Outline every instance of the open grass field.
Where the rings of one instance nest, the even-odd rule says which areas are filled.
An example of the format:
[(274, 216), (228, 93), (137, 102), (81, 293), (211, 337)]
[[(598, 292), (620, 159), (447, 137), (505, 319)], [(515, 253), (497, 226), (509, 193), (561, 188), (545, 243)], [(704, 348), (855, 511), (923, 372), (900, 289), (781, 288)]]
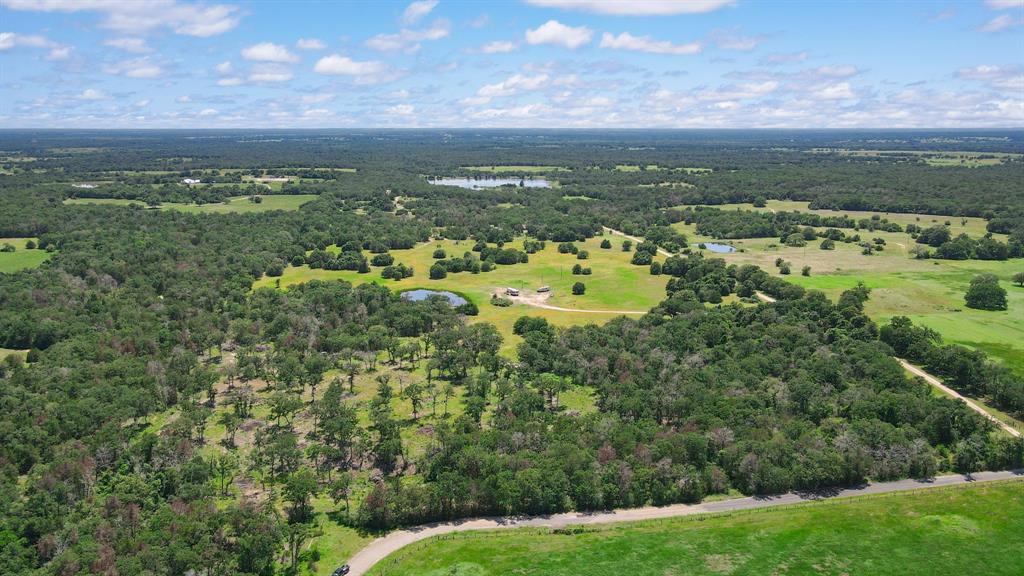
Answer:
[[(693, 174), (708, 173), (712, 171), (710, 168), (692, 167), (683, 167), (679, 168), (668, 168), (668, 170), (672, 170), (681, 171)], [(620, 164), (615, 167), (615, 171), (626, 172), (636, 172), (641, 170), (641, 166), (633, 164)], [(653, 171), (664, 170), (660, 166), (653, 164), (644, 166), (644, 169), (648, 171)]]
[(19, 356), (23, 358), (27, 355), (28, 350), (20, 350), (16, 349), (0, 348), (0, 361), (2, 361), (8, 356)]
[[(793, 273), (785, 278), (804, 287), (821, 290), (834, 299), (843, 291), (862, 282), (873, 290), (865, 310), (879, 323), (897, 315), (909, 316), (914, 322), (937, 330), (946, 342), (959, 344), (983, 350), (1024, 376), (1024, 290), (1010, 282), (1014, 273), (1024, 271), (1024, 260), (988, 261), (916, 260), (907, 253), (915, 244), (907, 233), (861, 232), (862, 238), (869, 240), (876, 237), (886, 239), (886, 250), (865, 257), (856, 244), (837, 243), (834, 251), (820, 251), (817, 241), (800, 248), (781, 245), (776, 237), (727, 241), (740, 251), (724, 254), (705, 253), (738, 264), (753, 263), (777, 275), (774, 263), (777, 257), (791, 263)], [(982, 273), (997, 274), (1008, 293), (1009, 308), (1005, 311), (983, 311), (966, 308), (963, 297), (972, 277)], [(711, 239), (697, 235), (694, 227), (681, 224), (674, 226), (688, 235), (692, 244)], [(939, 216), (889, 214), (890, 220), (899, 222), (920, 217), (923, 222)], [(793, 203), (769, 202), (766, 209), (793, 209)], [(983, 228), (984, 220), (969, 218), (965, 227), (974, 230)], [(811, 276), (803, 277), (800, 272), (804, 265), (811, 266)], [(960, 220), (951, 223), (954, 231), (961, 226)]]
[[(558, 325), (602, 323), (620, 314), (557, 311), (518, 304), (505, 308), (490, 305), (490, 296), (495, 290), (513, 287), (531, 291), (543, 285), (552, 286), (552, 295), (547, 303), (553, 306), (576, 309), (644, 312), (664, 299), (667, 276), (650, 276), (648, 267), (629, 264), (632, 253), (621, 252), (622, 237), (610, 236), (613, 247), (607, 250), (599, 248), (601, 236), (576, 245), (590, 253), (589, 260), (577, 260), (575, 255), (558, 253), (556, 244), (549, 242), (545, 249), (531, 255), (529, 263), (498, 267), (492, 272), (476, 274), (467, 273), (451, 274), (440, 280), (429, 280), (428, 271), (434, 260), (431, 253), (438, 247), (444, 248), (448, 256), (460, 256), (473, 247), (471, 242), (444, 241), (424, 243), (412, 249), (391, 251), (395, 261), (414, 268), (415, 276), (399, 281), (380, 279), (380, 269), (375, 267), (367, 275), (349, 271), (333, 271), (300, 267), (288, 267), (281, 278), (263, 277), (254, 286), (283, 287), (315, 279), (343, 279), (354, 283), (377, 282), (397, 291), (418, 288), (455, 291), (473, 301), (481, 310), (475, 320), (493, 322), (505, 337), (505, 352), (511, 351), (519, 339), (511, 334), (512, 324), (522, 315), (541, 316)], [(570, 271), (575, 263), (592, 268), (593, 274), (589, 276), (573, 276)], [(571, 287), (578, 280), (586, 285), (586, 295), (572, 296)], [(521, 238), (511, 245), (521, 248)]]
[(430, 540), (392, 555), (371, 572), (374, 576), (483, 576), (511, 574), (542, 576), (612, 576), (821, 574), (826, 575), (984, 574), (992, 576), (1020, 574), (1022, 536), (1024, 532), (1024, 481), (998, 483), (871, 496), (747, 512), (587, 528), (570, 535), (543, 529), (462, 533), (442, 540)]
[[(159, 209), (179, 210), (184, 212), (208, 214), (215, 213), (248, 213), (263, 212), (275, 210), (296, 210), (303, 204), (317, 198), (317, 195), (262, 195), (262, 203), (254, 203), (249, 201), (247, 196), (232, 197), (229, 204), (218, 203), (198, 205), (194, 204), (170, 203), (165, 203), (159, 206)], [(65, 199), (65, 204), (91, 204), (125, 206), (142, 203), (136, 200), (92, 198)]]
[(812, 210), (808, 208), (810, 202), (783, 200), (768, 200), (765, 207), (755, 207), (749, 203), (738, 203), (717, 205), (713, 207), (724, 210), (730, 210), (739, 209), (765, 212), (792, 211), (812, 213), (824, 216), (848, 216), (857, 220), (871, 217), (876, 215), (891, 222), (905, 226), (909, 224), (915, 224), (922, 227), (929, 227), (949, 222), (951, 231), (954, 236), (964, 232), (974, 237), (983, 235), (987, 232), (986, 227), (987, 222), (983, 218), (971, 217), (963, 218), (939, 215), (894, 213), (863, 211), (841, 211), (816, 209)]
[(15, 246), (16, 252), (0, 252), (0, 273), (12, 273), (24, 269), (37, 267), (50, 258), (52, 255), (44, 250), (36, 249), (29, 250), (24, 246), (28, 240), (36, 240), (32, 238), (0, 238), (0, 245), (9, 244)]
[(912, 156), (919, 157), (928, 165), (938, 167), (948, 167), (952, 166), (965, 167), (979, 167), (999, 165), (1008, 160), (1022, 157), (1022, 154), (991, 152), (957, 151), (945, 151), (941, 152), (933, 151), (881, 150), (818, 149), (814, 149), (810, 152), (821, 153), (834, 153), (845, 156), (868, 157), (875, 157)]

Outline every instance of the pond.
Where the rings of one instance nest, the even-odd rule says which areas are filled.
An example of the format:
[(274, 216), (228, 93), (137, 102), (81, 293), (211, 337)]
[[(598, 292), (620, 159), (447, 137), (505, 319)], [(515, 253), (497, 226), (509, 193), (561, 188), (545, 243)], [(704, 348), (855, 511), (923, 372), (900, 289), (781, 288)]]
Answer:
[(447, 291), (441, 291), (422, 289), (403, 291), (400, 295), (402, 299), (413, 301), (420, 301), (425, 300), (431, 296), (440, 296), (446, 298), (452, 306), (460, 306), (468, 303), (466, 299), (454, 293)]
[(731, 253), (737, 250), (732, 246), (724, 244), (706, 242), (701, 245), (708, 250), (718, 253)]
[(457, 186), (462, 188), (473, 189), (492, 188), (507, 185), (519, 186), (521, 182), (523, 187), (532, 188), (550, 188), (550, 182), (543, 178), (476, 178), (454, 177), (428, 179), (429, 183), (435, 185)]

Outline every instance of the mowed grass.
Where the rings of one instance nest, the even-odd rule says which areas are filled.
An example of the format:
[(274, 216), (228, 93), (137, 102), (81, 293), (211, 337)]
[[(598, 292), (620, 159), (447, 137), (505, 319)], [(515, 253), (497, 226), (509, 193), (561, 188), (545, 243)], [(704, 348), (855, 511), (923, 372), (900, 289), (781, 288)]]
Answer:
[[(158, 209), (179, 210), (184, 212), (205, 214), (220, 213), (255, 213), (276, 210), (297, 211), (301, 205), (316, 199), (318, 195), (261, 195), (262, 203), (250, 202), (248, 196), (231, 197), (229, 203), (216, 203), (199, 205), (195, 204), (171, 203), (162, 203)], [(72, 205), (87, 204), (125, 206), (134, 205), (145, 205), (137, 200), (98, 198), (76, 198), (67, 200), (63, 203)]]
[[(480, 314), (470, 320), (493, 322), (505, 337), (505, 352), (510, 351), (519, 340), (512, 335), (511, 328), (516, 319), (524, 315), (544, 317), (555, 325), (599, 324), (617, 316), (623, 311), (643, 313), (665, 298), (666, 276), (650, 276), (648, 267), (629, 264), (633, 252), (621, 252), (622, 238), (609, 235), (613, 248), (600, 249), (601, 236), (577, 243), (577, 247), (590, 253), (589, 260), (577, 260), (575, 255), (557, 253), (557, 243), (549, 242), (544, 250), (531, 255), (528, 263), (505, 266), (501, 265), (491, 272), (476, 274), (466, 272), (448, 275), (445, 279), (429, 280), (429, 268), (435, 261), (431, 256), (438, 246), (444, 249), (449, 257), (461, 256), (472, 248), (473, 242), (442, 241), (425, 243), (408, 250), (392, 250), (395, 261), (414, 268), (415, 276), (399, 281), (385, 280), (380, 277), (380, 268), (374, 267), (369, 274), (361, 274), (351, 271), (333, 271), (300, 267), (288, 267), (281, 278), (263, 277), (253, 287), (282, 287), (313, 280), (343, 279), (355, 283), (376, 282), (398, 291), (420, 288), (455, 291), (473, 301), (480, 308)], [(495, 291), (510, 287), (532, 291), (543, 285), (551, 286), (553, 292), (547, 304), (564, 308), (609, 311), (603, 313), (558, 311), (517, 304), (504, 308), (490, 305), (490, 295)], [(594, 272), (588, 276), (571, 275), (571, 268), (578, 263)], [(571, 286), (577, 281), (585, 283), (586, 295), (576, 296), (571, 295)], [(522, 249), (521, 238), (509, 245)]]
[[(819, 250), (820, 240), (809, 242), (806, 247), (789, 247), (780, 244), (776, 237), (725, 241), (741, 251), (720, 255), (706, 250), (705, 255), (724, 258), (729, 263), (757, 265), (775, 275), (779, 275), (774, 260), (781, 258), (791, 264), (792, 273), (784, 279), (807, 288), (821, 290), (835, 300), (843, 291), (862, 283), (873, 290), (865, 309), (876, 322), (887, 322), (889, 318), (899, 315), (908, 316), (916, 323), (937, 330), (946, 343), (954, 343), (982, 350), (1024, 376), (1024, 290), (1011, 282), (1013, 274), (1024, 271), (1024, 258), (1001, 261), (916, 260), (908, 253), (916, 244), (908, 234), (860, 231), (861, 239), (869, 241), (877, 237), (886, 240), (885, 249), (870, 256), (862, 255), (860, 247), (852, 243), (836, 243), (836, 250)], [(963, 297), (972, 278), (981, 273), (996, 274), (1008, 294), (1008, 309), (1004, 311), (983, 311), (966, 308)], [(697, 235), (694, 226), (680, 223), (674, 226), (688, 235), (692, 244), (713, 239)], [(767, 208), (792, 209), (789, 205), (769, 202)], [(895, 217), (914, 219), (915, 215), (888, 215), (891, 221), (898, 221)], [(800, 275), (804, 266), (811, 266), (811, 276)], [(967, 227), (984, 226), (973, 219), (969, 219)], [(952, 227), (955, 231), (961, 224), (955, 219)]]
[(773, 509), (588, 528), (576, 534), (556, 534), (544, 529), (466, 533), (414, 545), (385, 559), (369, 573), (375, 576), (482, 576), (518, 574), (541, 576), (612, 576), (821, 574), (828, 575), (985, 574), (991, 576), (1020, 575), (1022, 536), (1024, 532), (1024, 481), (1009, 481), (1004, 483), (971, 485), (797, 505)]
[(26, 249), (26, 244), (29, 240), (38, 241), (33, 238), (0, 238), (0, 246), (7, 244), (11, 244), (16, 248), (15, 252), (0, 252), (0, 273), (12, 273), (20, 270), (37, 267), (50, 258), (52, 254), (44, 250), (36, 249)]

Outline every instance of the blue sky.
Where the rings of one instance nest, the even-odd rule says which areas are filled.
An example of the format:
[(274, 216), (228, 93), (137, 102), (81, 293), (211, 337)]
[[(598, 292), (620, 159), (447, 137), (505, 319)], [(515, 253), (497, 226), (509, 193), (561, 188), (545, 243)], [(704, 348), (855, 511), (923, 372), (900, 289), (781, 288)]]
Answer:
[(959, 2), (703, 0), (578, 0), (362, 2), (321, 1), (187, 2), (180, 0), (0, 0), (0, 127), (96, 128), (339, 127), (636, 127), (681, 128), (1024, 127), (1024, 0), (984, 0)]

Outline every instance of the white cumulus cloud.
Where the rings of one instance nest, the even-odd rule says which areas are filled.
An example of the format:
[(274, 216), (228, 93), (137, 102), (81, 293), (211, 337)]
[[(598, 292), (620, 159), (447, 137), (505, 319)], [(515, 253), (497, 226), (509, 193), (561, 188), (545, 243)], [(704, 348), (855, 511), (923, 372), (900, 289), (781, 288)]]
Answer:
[(399, 104), (394, 106), (387, 108), (387, 112), (391, 114), (406, 116), (411, 115), (415, 112), (414, 106), (409, 104)]
[(527, 76), (516, 74), (499, 83), (486, 85), (480, 88), (477, 92), (477, 97), (490, 99), (496, 97), (510, 96), (525, 91), (529, 91), (536, 90), (543, 87), (548, 83), (549, 77), (547, 74), (543, 74), (535, 76)]
[(535, 29), (528, 29), (525, 34), (526, 42), (532, 45), (548, 44), (561, 46), (571, 49), (575, 49), (590, 42), (594, 32), (585, 26), (577, 27), (567, 26), (555, 20), (550, 20)]
[(656, 41), (647, 36), (634, 36), (627, 32), (620, 33), (618, 36), (605, 32), (602, 37), (599, 47), (606, 48), (662, 54), (682, 55), (695, 54), (701, 52), (701, 45), (696, 42), (684, 44), (675, 44), (669, 41)]
[(99, 100), (106, 98), (106, 94), (101, 90), (89, 88), (83, 91), (77, 98), (81, 100), (88, 100), (92, 101)]
[(244, 48), (241, 52), (242, 57), (248, 60), (261, 62), (292, 63), (297, 61), (298, 57), (293, 54), (284, 46), (268, 42), (263, 42)]

